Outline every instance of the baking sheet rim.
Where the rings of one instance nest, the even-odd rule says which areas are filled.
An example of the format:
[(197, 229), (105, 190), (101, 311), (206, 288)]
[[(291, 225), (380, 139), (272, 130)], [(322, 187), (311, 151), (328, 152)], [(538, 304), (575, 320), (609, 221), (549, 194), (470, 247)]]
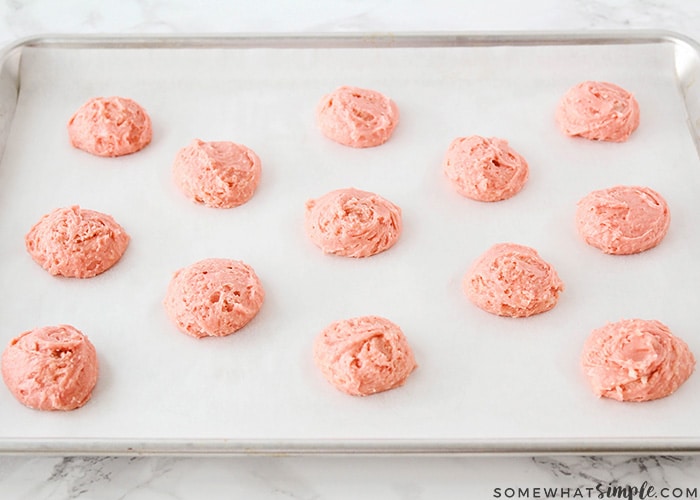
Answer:
[(76, 440), (62, 439), (52, 439), (45, 441), (12, 439), (0, 441), (0, 453), (7, 455), (84, 456), (96, 455), (201, 456), (367, 456), (439, 456), (506, 455), (510, 456), (527, 455), (594, 455), (615, 454), (638, 455), (700, 455), (700, 438), (674, 439), (650, 439), (641, 444), (634, 444), (625, 439), (584, 440), (546, 439), (518, 440), (472, 440), (468, 441), (404, 440), (383, 440), (379, 439), (312, 442), (295, 440), (285, 441), (266, 440), (232, 441), (213, 439), (201, 439), (188, 443), (172, 439), (161, 439), (134, 441), (123, 439), (110, 440), (81, 438)]
[[(79, 455), (253, 455), (274, 456), (301, 455), (444, 455), (603, 454), (611, 453), (640, 454), (657, 453), (700, 454), (700, 438), (689, 437), (682, 439), (647, 438), (643, 440), (617, 439), (583, 440), (558, 439), (446, 440), (386, 440), (378, 439), (356, 440), (240, 440), (200, 439), (190, 442), (177, 439), (148, 439), (144, 440), (88, 438), (70, 439), (57, 438), (37, 439), (8, 438), (0, 440), (0, 454)], [(669, 43), (690, 48), (695, 56), (700, 56), (700, 44), (687, 36), (667, 30), (564, 32), (559, 31), (527, 32), (444, 32), (365, 33), (259, 34), (253, 33), (200, 35), (196, 34), (168, 35), (57, 35), (49, 34), (25, 37), (0, 48), (0, 67), (5, 73), (7, 63), (25, 47), (42, 48), (96, 49), (115, 48), (125, 49), (154, 48), (250, 48), (257, 47), (280, 48), (288, 47), (307, 48), (446, 47), (576, 45), (639, 44)], [(694, 130), (693, 138), (699, 150), (698, 131)], [(2, 137), (1, 153), (6, 139)], [(15, 85), (20, 86), (15, 72)], [(11, 113), (5, 120), (13, 120)]]

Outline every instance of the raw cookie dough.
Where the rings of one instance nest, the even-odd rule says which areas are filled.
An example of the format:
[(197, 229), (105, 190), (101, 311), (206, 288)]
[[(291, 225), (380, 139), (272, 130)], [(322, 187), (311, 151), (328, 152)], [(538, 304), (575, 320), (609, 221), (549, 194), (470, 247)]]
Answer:
[(216, 337), (227, 336), (241, 329), (255, 317), (260, 309), (265, 295), (261, 282), (251, 267), (243, 262), (228, 259), (210, 258), (195, 263), (176, 272), (168, 287), (164, 301), (165, 310), (170, 318), (182, 332), (197, 338), (212, 336)]
[(667, 326), (658, 321), (651, 320), (631, 319), (608, 324), (593, 331), (585, 342), (582, 357), (582, 367), (595, 393), (600, 396), (622, 401), (648, 401), (668, 396), (678, 389), (690, 376), (694, 370), (695, 359), (685, 342), (671, 333)]
[(556, 305), (559, 295), (565, 287), (553, 267), (542, 259), (534, 249), (526, 246), (509, 243), (500, 243), (491, 247), (475, 261), (464, 277), (463, 286), (465, 293), (472, 302), (485, 311), (501, 316), (518, 317), (526, 317), (550, 310)]
[(24, 405), (39, 410), (71, 410), (81, 407), (89, 400), (98, 377), (98, 362), (95, 348), (85, 335), (70, 325), (60, 325), (43, 327), (28, 331), (13, 339), (2, 354), (2, 374), (5, 384), (14, 396)]
[(392, 100), (377, 91), (347, 86), (341, 86), (321, 99), (317, 107), (317, 123), (322, 133), (330, 139), (344, 145), (359, 148), (375, 147), (382, 144), (389, 139), (399, 120), (399, 113), (398, 108)]
[(89, 278), (101, 274), (118, 262), (127, 248), (130, 238), (121, 226), (109, 215), (77, 206), (56, 209), (43, 216), (29, 231), (25, 238), (26, 247), (33, 260), (53, 275), (81, 278)]
[(182, 192), (193, 201), (213, 208), (232, 208), (247, 202), (253, 195), (258, 185), (261, 174), (261, 163), (259, 157), (250, 149), (245, 146), (226, 141), (208, 142), (196, 139), (178, 152), (173, 166), (173, 174), (175, 182)]
[(314, 243), (326, 253), (357, 258), (372, 256), (388, 249), (396, 243), (402, 231), (401, 209), (391, 202), (376, 194), (351, 188), (332, 191), (314, 200), (306, 201), (305, 226), (307, 234)]
[(115, 157), (129, 154), (139, 151), (151, 142), (152, 136), (152, 129), (150, 117), (140, 105), (131, 99), (120, 97), (97, 97), (89, 100), (78, 109), (68, 122), (68, 131), (71, 144), (77, 148), (98, 156), (109, 157)]
[(628, 186), (617, 186), (592, 192), (578, 202), (575, 224), (579, 233), (587, 243), (609, 254), (622, 255), (638, 253), (654, 247), (659, 244), (666, 234), (670, 224), (670, 215), (668, 205), (661, 195), (648, 187)]
[(453, 140), (449, 147), (443, 162), (443, 169), (445, 174), (457, 191), (463, 196), (479, 201), (500, 201), (511, 197), (521, 190), (528, 178), (528, 165), (525, 159), (508, 145), (507, 141), (499, 138), (486, 138), (474, 135), (466, 137), (460, 137)]
[(591, 81), (585, 81), (568, 90), (561, 100), (555, 114), (558, 125), (565, 134), (571, 136), (579, 136), (587, 139), (617, 142), (625, 142), (640, 123), (640, 113), (639, 106), (633, 95), (624, 89), (612, 83)]
[(416, 367), (413, 353), (401, 329), (394, 323), (384, 318), (376, 316), (365, 316), (335, 322), (326, 327), (316, 339), (313, 348), (314, 361), (326, 379), (339, 390), (354, 396), (365, 396), (395, 388), (404, 384), (407, 378)]

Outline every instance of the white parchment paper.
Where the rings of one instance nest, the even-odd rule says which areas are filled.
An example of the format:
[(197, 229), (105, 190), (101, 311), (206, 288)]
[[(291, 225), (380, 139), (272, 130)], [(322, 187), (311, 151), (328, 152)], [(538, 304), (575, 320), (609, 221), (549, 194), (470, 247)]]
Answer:
[[(253, 439), (337, 443), (378, 438), (475, 441), (577, 441), (699, 438), (700, 376), (696, 374), (672, 397), (644, 404), (623, 404), (594, 397), (578, 366), (582, 343), (591, 330), (610, 321), (636, 317), (662, 320), (700, 355), (697, 313), (699, 305), (700, 165), (686, 122), (670, 44), (605, 46), (373, 49), (27, 49), (22, 56), (19, 103), (0, 171), (0, 344), (35, 326), (70, 322), (89, 336), (98, 350), (101, 374), (91, 402), (70, 413), (42, 413), (22, 407), (3, 386), (0, 390), (0, 440), (40, 441), (121, 439), (136, 443), (168, 439), (190, 446), (208, 438), (233, 443)], [(356, 399), (338, 392), (321, 377), (310, 358), (313, 338), (332, 320), (377, 313), (401, 325), (420, 364), (402, 389)], [(173, 271), (209, 256), (242, 259), (254, 267), (266, 288), (267, 299), (258, 317), (241, 332), (226, 338), (196, 340), (179, 333), (166, 317), (161, 302)], [(52, 278), (30, 259), (24, 248), (24, 235), (43, 213), (71, 203), (112, 214), (133, 238), (118, 266), (93, 280)], [(462, 295), (461, 279), (472, 261), (492, 244), (506, 241), (533, 246), (556, 268), (567, 287), (554, 311), (527, 319), (499, 318), (477, 309)], [(304, 236), (303, 202), (333, 189), (351, 186), (378, 193), (403, 207), (404, 235), (391, 251), (362, 260), (325, 256)], [(649, 185), (666, 197), (672, 212), (671, 231), (659, 247), (640, 255), (612, 258), (582, 243), (572, 223), (576, 202), (590, 191), (617, 184)], [(253, 148), (263, 161), (260, 189), (249, 203), (229, 211), (194, 205), (178, 192), (171, 179), (171, 164), (177, 150), (194, 139), (235, 141)], [(473, 134), (503, 137), (530, 162), (530, 178), (524, 190), (512, 199), (488, 205), (459, 197), (448, 184), (440, 169), (443, 155), (453, 137)], [(597, 143), (562, 136), (552, 119), (559, 97), (580, 80), (609, 80), (634, 92), (641, 106), (641, 125), (626, 144)], [(98, 158), (70, 147), (65, 122), (84, 101), (99, 94), (132, 97), (153, 117), (153, 143), (139, 153), (116, 159)], [(320, 96), (343, 84), (379, 89), (397, 102), (402, 118), (390, 142), (377, 148), (356, 150), (327, 141), (315, 127), (314, 110)]]

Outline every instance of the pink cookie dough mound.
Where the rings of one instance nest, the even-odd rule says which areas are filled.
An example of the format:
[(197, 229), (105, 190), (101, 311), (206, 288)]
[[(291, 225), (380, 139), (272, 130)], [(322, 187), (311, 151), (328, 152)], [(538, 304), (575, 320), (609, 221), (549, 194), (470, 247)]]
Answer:
[(182, 192), (193, 201), (214, 208), (232, 208), (247, 202), (254, 194), (261, 176), (261, 163), (259, 157), (250, 149), (245, 146), (226, 141), (206, 142), (197, 139), (178, 152), (173, 167), (173, 174), (175, 182)]
[(168, 287), (164, 301), (164, 307), (169, 317), (182, 332), (197, 338), (227, 336), (241, 329), (255, 317), (261, 308), (265, 294), (261, 282), (251, 267), (243, 262), (228, 259), (210, 258), (198, 262), (176, 272)]
[(80, 278), (91, 278), (106, 271), (118, 262), (127, 248), (130, 238), (121, 226), (109, 215), (77, 206), (57, 209), (43, 216), (30, 230), (25, 238), (26, 248), (32, 258), (52, 275)]
[(140, 105), (131, 99), (120, 97), (97, 97), (89, 100), (78, 109), (68, 122), (68, 131), (71, 144), (77, 148), (98, 156), (107, 157), (115, 157), (129, 154), (139, 151), (151, 142), (152, 136), (152, 130), (150, 117)]
[(374, 193), (349, 188), (332, 191), (317, 199), (306, 201), (305, 228), (310, 239), (325, 253), (357, 258), (368, 257), (387, 250), (396, 243), (402, 231), (401, 209), (391, 202)]
[(384, 318), (376, 316), (365, 316), (335, 322), (326, 327), (316, 339), (313, 348), (314, 361), (326, 379), (339, 390), (354, 396), (365, 396), (392, 389), (404, 384), (407, 378), (416, 367), (413, 353), (401, 329), (394, 323)]
[(579, 136), (587, 139), (614, 142), (625, 142), (638, 126), (640, 121), (640, 113), (639, 106), (633, 95), (624, 89), (612, 83), (589, 81), (585, 81), (569, 89), (560, 101), (555, 117), (560, 128), (567, 136)]
[(528, 178), (528, 164), (524, 158), (508, 145), (507, 141), (497, 138), (486, 138), (478, 136), (458, 137), (450, 145), (443, 162), (443, 169), (445, 174), (460, 195), (479, 201), (491, 202), (504, 200), (513, 196), (521, 190)]
[(384, 143), (390, 138), (399, 120), (399, 112), (395, 103), (390, 99), (377, 91), (347, 86), (341, 86), (329, 94), (323, 97), (317, 107), (317, 123), (322, 133), (330, 139), (344, 145), (357, 148), (375, 147)]
[(631, 319), (608, 324), (593, 331), (585, 342), (582, 357), (582, 367), (595, 393), (602, 397), (623, 401), (648, 401), (665, 397), (676, 391), (690, 376), (694, 370), (695, 359), (685, 342), (672, 334), (668, 327), (658, 321), (651, 320)]
[(555, 306), (564, 287), (555, 270), (550, 264), (544, 261), (534, 249), (526, 246), (509, 243), (501, 243), (491, 247), (475, 261), (464, 277), (463, 288), (468, 298), (481, 309), (496, 315), (512, 317), (526, 317), (548, 311)]
[(25, 406), (40, 410), (71, 410), (81, 407), (89, 400), (98, 377), (98, 362), (95, 348), (85, 335), (73, 327), (68, 325), (42, 327), (28, 331), (13, 339), (2, 354), (2, 374), (5, 384), (14, 396)]
[(592, 192), (579, 201), (576, 214), (576, 224), (578, 232), (588, 244), (597, 248), (608, 254), (621, 255), (638, 253), (654, 247), (659, 244), (666, 234), (670, 224), (670, 215), (668, 205), (661, 195), (648, 187), (626, 186), (617, 186)]

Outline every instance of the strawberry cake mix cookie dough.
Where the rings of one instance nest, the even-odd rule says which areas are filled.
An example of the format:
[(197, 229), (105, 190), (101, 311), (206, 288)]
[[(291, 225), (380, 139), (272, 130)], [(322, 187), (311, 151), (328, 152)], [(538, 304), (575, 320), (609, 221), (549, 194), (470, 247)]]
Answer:
[(81, 407), (89, 400), (98, 378), (98, 362), (95, 348), (85, 335), (70, 325), (60, 325), (43, 327), (28, 331), (13, 339), (2, 354), (2, 374), (5, 384), (18, 401), (30, 408), (41, 410), (71, 410)]
[(606, 189), (593, 191), (578, 202), (576, 214), (576, 224), (578, 232), (586, 242), (608, 254), (623, 255), (642, 252), (658, 245), (667, 233), (670, 223), (670, 213), (667, 203), (661, 195), (648, 187), (628, 186), (617, 186)]
[(254, 194), (261, 176), (261, 161), (253, 151), (245, 146), (226, 141), (206, 142), (197, 139), (178, 152), (173, 167), (173, 175), (176, 184), (185, 195), (193, 201), (214, 208), (232, 208), (247, 202)]
[(528, 164), (522, 156), (509, 146), (507, 141), (499, 138), (485, 138), (476, 135), (456, 138), (450, 145), (443, 162), (443, 169), (445, 174), (460, 195), (476, 200), (489, 202), (504, 200), (513, 196), (521, 190), (528, 178), (529, 169)]
[(306, 201), (305, 228), (310, 239), (325, 253), (357, 258), (368, 257), (387, 250), (395, 244), (402, 231), (401, 209), (396, 205), (376, 194), (351, 188), (332, 191), (314, 200)]
[(600, 396), (621, 401), (648, 401), (665, 397), (676, 391), (691, 376), (695, 366), (695, 358), (684, 341), (673, 335), (667, 326), (658, 321), (651, 320), (631, 319), (608, 324), (601, 328), (594, 330), (585, 342), (582, 357), (582, 366), (594, 392)]
[(77, 148), (98, 156), (107, 157), (115, 157), (129, 154), (139, 151), (151, 142), (152, 136), (152, 129), (150, 117), (140, 105), (131, 99), (120, 97), (97, 97), (89, 100), (78, 109), (68, 122), (68, 131), (71, 144)]
[(526, 317), (548, 311), (555, 306), (564, 287), (555, 270), (550, 264), (544, 261), (534, 249), (526, 246), (509, 243), (500, 243), (490, 248), (475, 261), (464, 277), (463, 288), (468, 298), (481, 309), (496, 315), (514, 317)]
[(402, 330), (394, 323), (382, 317), (376, 316), (365, 316), (335, 322), (326, 327), (316, 339), (313, 348), (314, 361), (326, 379), (339, 390), (354, 396), (365, 396), (392, 389), (403, 385), (407, 378), (417, 366), (412, 351)]
[(109, 215), (77, 206), (57, 209), (43, 216), (30, 230), (25, 238), (26, 249), (34, 260), (51, 274), (65, 277), (90, 278), (103, 273), (118, 262), (127, 248), (130, 238), (123, 228)]
[(568, 90), (561, 100), (556, 111), (556, 120), (561, 130), (568, 136), (579, 136), (587, 139), (614, 142), (625, 142), (639, 125), (640, 119), (639, 106), (634, 96), (624, 89), (612, 83), (592, 81), (585, 81)]
[(176, 272), (169, 284), (163, 304), (169, 317), (182, 332), (197, 338), (208, 337), (220, 337), (230, 335), (247, 325), (258, 313), (262, 305), (265, 293), (261, 283), (252, 267), (240, 261), (216, 258), (210, 258), (198, 262)]
[(391, 136), (399, 120), (399, 109), (393, 101), (379, 92), (373, 90), (347, 86), (341, 86), (321, 99), (317, 107), (317, 123), (322, 133), (331, 140), (347, 146), (358, 148), (374, 147), (385, 143)]

